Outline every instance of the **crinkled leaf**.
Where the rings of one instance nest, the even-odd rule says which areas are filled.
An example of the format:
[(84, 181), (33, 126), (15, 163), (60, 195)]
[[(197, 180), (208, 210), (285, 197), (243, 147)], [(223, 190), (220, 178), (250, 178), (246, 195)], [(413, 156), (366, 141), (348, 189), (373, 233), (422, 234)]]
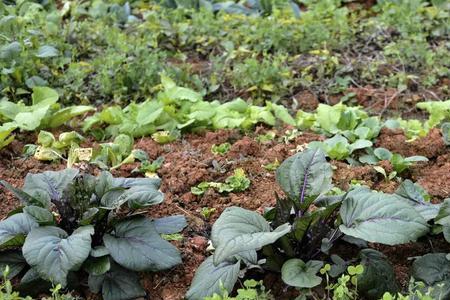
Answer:
[(181, 257), (177, 249), (173, 245), (161, 238), (152, 221), (145, 218), (135, 218), (120, 222), (115, 225), (113, 233), (104, 235), (103, 239), (105, 246), (109, 251), (114, 260), (121, 265), (129, 269), (137, 271), (158, 271), (171, 268), (176, 265), (181, 263)]
[(210, 256), (200, 265), (195, 274), (194, 278), (188, 291), (185, 297), (189, 300), (203, 300), (206, 296), (211, 296), (215, 293), (221, 294), (222, 290), (222, 287), (229, 292), (231, 292), (238, 278), (240, 267), (240, 261), (235, 262), (227, 261), (222, 262), (216, 265), (214, 264), (212, 255)]
[(372, 242), (394, 245), (414, 241), (428, 232), (428, 225), (424, 218), (411, 206), (396, 198), (395, 196), (382, 193), (373, 192), (364, 188), (358, 188), (348, 193), (341, 206), (340, 213), (343, 223), (339, 229), (345, 234)]
[(23, 254), (28, 264), (35, 268), (42, 278), (50, 281), (54, 283), (59, 283), (64, 287), (67, 283), (67, 276), (70, 270), (78, 270), (81, 265), (87, 258), (91, 249), (91, 236), (94, 232), (94, 228), (90, 226), (81, 227), (74, 231), (69, 237), (64, 230), (57, 227), (47, 226), (44, 227), (34, 228), (28, 235), (22, 248)]

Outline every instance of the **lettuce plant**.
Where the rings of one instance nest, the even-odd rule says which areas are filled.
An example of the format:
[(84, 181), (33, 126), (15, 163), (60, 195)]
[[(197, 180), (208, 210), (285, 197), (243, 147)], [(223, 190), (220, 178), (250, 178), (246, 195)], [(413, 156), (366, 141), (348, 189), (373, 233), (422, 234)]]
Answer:
[(84, 137), (74, 131), (61, 133), (57, 140), (52, 133), (47, 131), (41, 130), (38, 135), (37, 141), (37, 145), (31, 144), (25, 145), (24, 149), (24, 153), (28, 156), (34, 155), (35, 159), (46, 161), (53, 161), (61, 159), (63, 156), (67, 156), (67, 151), (71, 148), (79, 148), (79, 143), (84, 140)]
[(249, 188), (251, 182), (247, 177), (244, 170), (241, 168), (239, 168), (234, 171), (234, 174), (226, 178), (225, 182), (202, 182), (197, 186), (191, 188), (191, 192), (196, 195), (201, 195), (205, 193), (209, 188), (214, 188), (220, 193), (241, 192)]
[(47, 87), (34, 87), (32, 95), (32, 105), (27, 106), (22, 102), (16, 103), (6, 100), (0, 100), (0, 123), (4, 123), (0, 127), (0, 149), (11, 143), (15, 137), (10, 134), (17, 129), (31, 131), (40, 128), (55, 128), (69, 121), (74, 117), (93, 110), (92, 106), (71, 106), (63, 108), (58, 102), (59, 96), (55, 90)]
[(24, 289), (28, 286), (46, 286), (46, 282), (56, 285), (74, 287), (78, 276), (88, 275), (87, 284), (92, 292), (97, 293), (101, 292), (104, 299), (109, 300), (132, 299), (146, 295), (139, 283), (139, 276), (134, 272), (166, 270), (182, 262), (180, 254), (173, 245), (161, 238), (161, 234), (171, 234), (179, 232), (187, 225), (184, 216), (175, 216), (151, 219), (139, 214), (136, 210), (161, 203), (164, 195), (158, 190), (160, 179), (136, 178), (115, 178), (106, 170), (97, 177), (81, 173), (76, 169), (66, 169), (58, 172), (50, 171), (26, 176), (23, 188), (18, 189), (4, 181), (0, 181), (1, 185), (11, 191), (22, 203), (21, 207), (9, 213), (9, 217), (0, 223), (0, 261), (2, 265), (10, 264), (10, 277), (21, 277), (19, 287)]
[(357, 140), (352, 143), (349, 142), (348, 139), (341, 135), (337, 134), (337, 135), (322, 142), (316, 141), (309, 143), (308, 148), (315, 149), (319, 148), (321, 149), (332, 159), (342, 160), (350, 157), (353, 152), (357, 150), (371, 147), (373, 145), (370, 140), (360, 139)]
[[(256, 212), (237, 207), (227, 208), (212, 227), (211, 238), (214, 254), (203, 262), (197, 271), (187, 295), (187, 299), (194, 300), (220, 292), (222, 286), (230, 293), (243, 266), (250, 267), (257, 266), (262, 269), (281, 273), (282, 280), (287, 284), (300, 289), (311, 288), (320, 284), (322, 280), (318, 273), (324, 264), (322, 259), (339, 239), (363, 245), (367, 242), (372, 242), (393, 245), (410, 242), (426, 234), (429, 230), (427, 219), (422, 214), (423, 203), (406, 192), (400, 196), (371, 191), (367, 188), (361, 187), (336, 196), (326, 196), (332, 188), (332, 169), (321, 149), (308, 149), (288, 158), (277, 169), (276, 178), (286, 197), (278, 197), (276, 207), (268, 211), (264, 217)], [(361, 262), (366, 270), (358, 280), (366, 282), (362, 294), (369, 293), (381, 296), (383, 292), (378, 287), (394, 290), (392, 269), (383, 256), (376, 251), (366, 248), (360, 255)], [(346, 266), (345, 262), (336, 265), (342, 265)], [(370, 264), (375, 261), (375, 265)]]
[(395, 172), (399, 174), (410, 168), (414, 163), (419, 162), (424, 162), (429, 160), (423, 156), (416, 156), (404, 157), (397, 153), (393, 153), (385, 148), (380, 147), (372, 150), (372, 148), (366, 149), (367, 153), (359, 158), (359, 161), (362, 163), (374, 165), (383, 160), (389, 161), (392, 165)]
[(163, 143), (174, 140), (177, 136), (176, 132), (189, 130), (193, 131), (205, 129), (241, 128), (248, 129), (258, 123), (262, 123), (273, 126), (278, 120), (288, 124), (295, 125), (295, 121), (289, 114), (285, 107), (268, 102), (265, 107), (250, 105), (245, 101), (239, 98), (222, 104), (218, 101), (204, 101), (202, 95), (190, 89), (177, 86), (174, 81), (162, 74), (161, 79), (162, 90), (155, 99), (150, 99), (138, 104), (132, 103), (123, 109), (118, 106), (111, 106), (96, 114), (86, 119), (83, 127), (84, 131), (102, 131), (102, 125), (106, 125), (105, 131), (107, 136), (116, 136), (122, 133), (137, 137), (152, 135), (156, 141)]

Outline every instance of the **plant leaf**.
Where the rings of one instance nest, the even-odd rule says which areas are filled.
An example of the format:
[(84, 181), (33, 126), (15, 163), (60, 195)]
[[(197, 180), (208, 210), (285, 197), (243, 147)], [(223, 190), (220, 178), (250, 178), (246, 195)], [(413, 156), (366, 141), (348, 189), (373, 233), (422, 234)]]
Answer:
[(291, 228), (287, 223), (280, 226), (271, 233), (269, 223), (258, 213), (237, 207), (228, 207), (214, 224), (212, 229), (211, 236), (212, 241), (215, 248), (214, 259), (214, 263), (218, 264), (241, 252), (258, 249), (266, 245), (273, 243), (279, 238), (290, 232)]
[(114, 229), (114, 233), (105, 235), (103, 239), (105, 246), (109, 251), (114, 260), (121, 265), (129, 269), (137, 271), (158, 271), (171, 268), (176, 265), (181, 263), (181, 257), (177, 249), (173, 245), (161, 238), (152, 221), (142, 217), (119, 222)]
[(414, 241), (428, 232), (428, 225), (424, 218), (411, 206), (397, 199), (395, 196), (382, 193), (373, 192), (364, 188), (358, 188), (348, 193), (341, 206), (340, 213), (343, 223), (339, 228), (345, 234), (372, 242), (394, 245)]
[(105, 300), (124, 300), (137, 299), (146, 295), (145, 290), (141, 286), (139, 282), (139, 277), (136, 273), (121, 267), (116, 264), (112, 264), (110, 271), (101, 275), (89, 275), (88, 282), (90, 290), (96, 293), (102, 291), (102, 298)]
[(23, 191), (30, 195), (34, 198), (37, 199), (42, 207), (47, 208), (49, 207), (51, 201), (60, 201), (63, 192), (69, 183), (71, 183), (77, 175), (79, 171), (76, 169), (66, 169), (61, 171), (46, 171), (42, 173), (34, 174), (29, 173), (25, 178), (25, 182), (24, 184)]
[(9, 272), (7, 278), (10, 279), (14, 277), (20, 273), (27, 265), (26, 262), (21, 253), (20, 250), (8, 250), (10, 251), (5, 251), (1, 253), (0, 258), (0, 271), (3, 275), (3, 273), (7, 265), (9, 268)]
[(203, 300), (206, 296), (211, 296), (215, 293), (221, 294), (222, 290), (222, 287), (229, 292), (231, 292), (238, 278), (240, 267), (240, 261), (235, 262), (225, 261), (215, 265), (212, 256), (210, 256), (200, 265), (196, 272), (190, 287), (186, 295), (187, 300)]
[(29, 205), (31, 206), (25, 206), (23, 209), (24, 212), (34, 218), (39, 225), (50, 225), (54, 223), (54, 218), (52, 213), (48, 210), (38, 206)]
[(282, 276), (282, 280), (288, 285), (300, 288), (311, 288), (318, 285), (323, 281), (320, 277), (316, 275), (323, 266), (323, 261), (311, 260), (305, 263), (300, 259), (294, 258), (286, 261), (283, 265), (281, 271)]
[(316, 196), (330, 190), (332, 186), (331, 182), (332, 178), (332, 172), (331, 165), (326, 161), (324, 153), (318, 149), (307, 149), (288, 158), (279, 166), (276, 172), (276, 180), (286, 194), (293, 200), (301, 199), (304, 197)]
[(18, 213), (11, 216), (5, 220), (0, 222), (0, 249), (4, 249), (10, 247), (15, 247), (22, 246), (25, 240), (25, 237), (33, 228), (38, 227), (38, 223), (30, 216), (24, 213)]
[(38, 49), (36, 54), (35, 55), (36, 57), (41, 58), (49, 58), (58, 56), (59, 54), (58, 50), (54, 47), (49, 45), (43, 45)]
[(34, 228), (28, 235), (22, 248), (23, 254), (27, 262), (30, 266), (34, 267), (43, 279), (66, 286), (67, 282), (67, 276), (70, 271), (78, 269), (88, 256), (91, 249), (91, 236), (94, 232), (94, 228), (91, 226), (78, 227), (69, 237), (65, 231), (57, 227), (49, 226)]
[(170, 234), (177, 233), (183, 230), (187, 225), (186, 218), (182, 215), (174, 215), (176, 216), (172, 216), (155, 219), (153, 221), (156, 231), (160, 234)]
[(358, 289), (367, 299), (381, 299), (384, 293), (387, 292), (394, 294), (400, 290), (396, 280), (394, 270), (391, 264), (387, 261), (385, 256), (381, 253), (372, 249), (362, 249), (359, 255), (361, 258), (361, 264), (365, 271), (357, 277)]

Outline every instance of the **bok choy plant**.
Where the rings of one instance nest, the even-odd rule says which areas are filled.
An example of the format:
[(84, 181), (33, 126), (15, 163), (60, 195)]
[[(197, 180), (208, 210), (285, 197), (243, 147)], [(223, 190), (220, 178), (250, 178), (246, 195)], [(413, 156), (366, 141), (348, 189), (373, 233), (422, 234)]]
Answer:
[[(325, 261), (332, 260), (335, 276), (344, 272), (348, 263), (335, 255), (328, 257), (329, 251), (338, 240), (354, 243), (365, 246), (369, 242), (395, 245), (413, 241), (430, 231), (425, 215), (429, 204), (416, 199), (410, 199), (411, 195), (404, 191), (399, 195), (376, 192), (364, 187), (356, 188), (344, 194), (331, 196), (327, 194), (332, 189), (332, 167), (327, 161), (324, 153), (319, 149), (307, 149), (288, 158), (277, 169), (276, 178), (284, 193), (284, 197), (276, 196), (277, 200), (275, 208), (269, 210), (264, 217), (256, 212), (237, 207), (227, 208), (212, 227), (211, 238), (215, 253), (205, 260), (197, 271), (187, 295), (188, 300), (196, 300), (220, 292), (222, 287), (231, 292), (241, 272), (254, 267), (267, 271), (280, 272), (282, 280), (288, 285), (300, 289), (308, 289), (321, 284), (322, 279), (318, 274)], [(396, 291), (397, 287), (391, 266), (382, 254), (372, 249), (363, 249), (357, 258), (364, 267), (364, 271), (358, 278), (360, 292), (371, 300), (381, 296), (384, 291)]]
[[(164, 196), (158, 189), (160, 182), (159, 178), (115, 178), (108, 172), (103, 172), (97, 177), (81, 173), (76, 169), (67, 169), (57, 172), (51, 171), (27, 175), (22, 189), (15, 188), (5, 181), (0, 181), (1, 185), (12, 192), (23, 203), (20, 208), (10, 212), (9, 217), (0, 223), (0, 266), (10, 265), (9, 277), (20, 277), (19, 290), (33, 287), (35, 293), (51, 284), (74, 288), (78, 282), (86, 283), (93, 293), (102, 293), (103, 299), (110, 300), (132, 299), (146, 295), (139, 282), (139, 277), (136, 272), (165, 270), (181, 263), (180, 253), (174, 246), (162, 238), (160, 234), (171, 234), (179, 232), (187, 225), (184, 216), (173, 216), (156, 219), (147, 218), (138, 213), (138, 209), (161, 203)], [(83, 275), (87, 275), (87, 283), (81, 279)]]

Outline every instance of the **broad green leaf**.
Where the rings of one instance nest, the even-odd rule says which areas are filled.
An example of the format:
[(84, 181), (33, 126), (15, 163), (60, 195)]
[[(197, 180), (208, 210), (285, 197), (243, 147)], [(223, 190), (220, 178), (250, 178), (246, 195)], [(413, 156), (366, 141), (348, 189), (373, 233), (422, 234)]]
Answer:
[(47, 113), (49, 109), (49, 106), (43, 106), (36, 109), (31, 112), (20, 112), (15, 116), (14, 121), (20, 129), (31, 131), (36, 129), (40, 126), (43, 119)]
[(216, 293), (221, 294), (222, 292), (222, 287), (229, 292), (231, 292), (238, 278), (240, 267), (240, 261), (235, 262), (225, 261), (215, 265), (212, 256), (210, 256), (200, 265), (195, 274), (194, 278), (188, 291), (185, 297), (189, 300), (203, 300), (206, 296), (211, 296)]
[(337, 105), (333, 107), (325, 104), (319, 104), (319, 105), (316, 111), (316, 119), (321, 128), (326, 131), (330, 133), (337, 133), (338, 129), (337, 130), (337, 125), (341, 117), (342, 106), (341, 105)]
[(38, 223), (30, 216), (24, 213), (18, 213), (9, 217), (5, 220), (0, 222), (0, 249), (4, 249), (10, 247), (15, 247), (22, 246), (25, 240), (25, 237), (33, 228), (38, 227)]
[(322, 280), (317, 274), (323, 265), (323, 261), (311, 260), (305, 263), (300, 259), (294, 258), (286, 261), (283, 265), (281, 270), (282, 278), (283, 282), (291, 286), (302, 288), (312, 288), (320, 284)]
[(94, 228), (91, 226), (86, 226), (80, 227), (69, 236), (65, 231), (57, 227), (49, 226), (34, 228), (28, 235), (22, 248), (23, 254), (28, 264), (32, 267), (34, 267), (43, 279), (48, 280), (56, 284), (61, 284), (64, 288), (67, 283), (67, 276), (70, 271), (76, 271), (88, 257), (91, 249), (91, 237), (94, 233)]
[(10, 43), (2, 45), (0, 48), (0, 59), (3, 59), (9, 61), (13, 59), (19, 55), (22, 50), (22, 48), (19, 42), (15, 41)]
[(421, 187), (414, 183), (408, 179), (402, 182), (397, 190), (394, 195), (399, 199), (402, 200), (411, 205), (419, 212), (426, 221), (433, 219), (437, 216), (440, 209), (441, 204), (433, 204), (426, 201), (424, 197), (425, 191)]
[(57, 112), (52, 114), (49, 118), (48, 123), (48, 127), (53, 128), (59, 127), (76, 116), (84, 114), (95, 109), (91, 106), (70, 106), (72, 107), (67, 107), (57, 111)]
[(147, 124), (154, 123), (160, 116), (163, 112), (163, 108), (160, 102), (154, 101), (146, 101), (141, 105), (140, 109), (137, 114), (136, 118), (136, 122), (141, 125), (145, 125)]
[(56, 140), (53, 134), (47, 131), (41, 130), (38, 135), (37, 142), (38, 144), (43, 146), (46, 147), (51, 147), (52, 145)]
[(113, 233), (104, 235), (103, 239), (105, 246), (109, 251), (114, 260), (122, 266), (135, 271), (158, 271), (171, 268), (181, 263), (181, 257), (177, 249), (171, 244), (161, 238), (154, 225), (151, 220), (144, 218), (136, 218), (122, 221), (115, 225)]
[(295, 120), (289, 113), (287, 109), (283, 105), (279, 105), (268, 102), (267, 105), (272, 109), (274, 113), (276, 118), (280, 120), (286, 124), (295, 126), (296, 125), (296, 121)]
[(425, 282), (426, 285), (425, 290), (431, 287), (432, 292), (430, 296), (434, 299), (448, 299), (450, 296), (450, 262), (448, 259), (448, 254), (444, 253), (429, 253), (415, 260), (412, 267), (412, 277), (417, 281)]
[(374, 155), (380, 160), (386, 160), (390, 161), (392, 157), (393, 154), (387, 149), (383, 148), (379, 147), (381, 148), (376, 148), (374, 151)]
[(11, 279), (17, 275), (27, 266), (26, 262), (21, 253), (20, 250), (10, 250), (6, 251), (3, 251), (0, 256), (0, 272), (3, 274), (4, 271), (7, 266), (9, 267), (9, 272), (7, 278)]
[(437, 215), (434, 220), (435, 223), (443, 226), (443, 235), (447, 242), (450, 242), (450, 198), (446, 198), (448, 199), (445, 199), (443, 203), (442, 203)]
[(88, 282), (90, 290), (96, 293), (102, 291), (102, 298), (105, 300), (124, 300), (137, 299), (146, 295), (145, 290), (141, 286), (139, 282), (139, 276), (134, 272), (132, 272), (113, 263), (109, 272), (101, 275), (89, 275)]
[(137, 209), (142, 208), (161, 203), (164, 199), (163, 193), (156, 189), (151, 185), (143, 186), (134, 186), (127, 190), (121, 195), (121, 200), (122, 198), (125, 203), (126, 201), (131, 209)]
[(442, 124), (441, 129), (443, 137), (444, 142), (446, 146), (450, 145), (450, 122), (447, 122)]
[(412, 268), (412, 274), (415, 279), (422, 281), (429, 285), (446, 280), (449, 280), (450, 274), (450, 262), (447, 258), (447, 253), (430, 253), (420, 257), (414, 261)]
[(152, 220), (156, 230), (159, 234), (171, 234), (181, 232), (187, 225), (186, 219), (185, 216), (181, 215), (176, 215), (174, 216), (164, 217)]
[(37, 223), (42, 226), (43, 225), (50, 225), (54, 223), (54, 218), (52, 213), (48, 210), (39, 206), (29, 205), (30, 206), (25, 206), (23, 209), (24, 212), (34, 218)]
[(214, 224), (212, 229), (211, 236), (212, 241), (215, 248), (214, 259), (214, 263), (218, 264), (241, 252), (259, 249), (264, 246), (272, 243), (289, 232), (292, 228), (287, 224), (281, 225), (271, 233), (269, 224), (262, 216), (255, 212), (236, 207), (228, 207)]
[(14, 135), (9, 135), (17, 128), (17, 124), (13, 122), (7, 122), (9, 123), (4, 123), (4, 124), (0, 126), (0, 149), (7, 146), (9, 144), (14, 140)]
[(39, 204), (35, 203), (33, 204), (41, 206), (45, 208), (49, 207), (51, 201), (60, 201), (63, 192), (69, 183), (71, 183), (77, 175), (79, 171), (76, 169), (67, 169), (60, 171), (46, 171), (42, 173), (34, 174), (29, 173), (25, 178), (24, 186), (23, 191), (30, 195), (39, 201)]
[(306, 197), (316, 196), (330, 190), (332, 186), (332, 172), (331, 165), (326, 161), (325, 156), (321, 150), (317, 149), (316, 150), (308, 149), (288, 158), (279, 166), (276, 172), (276, 179), (278, 183), (291, 200), (301, 201)]
[(393, 267), (387, 260), (387, 258), (381, 253), (372, 249), (364, 249), (360, 251), (361, 264), (364, 269), (363, 273), (357, 277), (358, 291), (368, 299), (380, 299), (385, 292), (395, 293), (399, 291), (399, 287), (397, 283)]
[(103, 171), (97, 178), (97, 181), (95, 187), (95, 193), (97, 197), (102, 198), (105, 193), (113, 186), (113, 177), (111, 173), (107, 171)]
[(429, 228), (424, 218), (411, 206), (396, 198), (395, 196), (382, 193), (373, 192), (364, 188), (358, 188), (348, 193), (342, 203), (340, 210), (340, 214), (343, 223), (339, 228), (345, 234), (371, 242), (381, 243), (389, 245), (401, 244), (416, 240), (427, 233)]
[(100, 257), (105, 256), (110, 254), (107, 248), (103, 246), (98, 246), (91, 249), (90, 254), (93, 257)]
[(32, 104), (35, 105), (45, 106), (49, 106), (56, 103), (58, 100), (59, 96), (56, 90), (52, 89), (48, 87), (35, 87), (33, 88), (32, 99)]
[(54, 47), (49, 45), (43, 45), (38, 49), (36, 54), (35, 55), (36, 57), (41, 58), (48, 58), (55, 57), (59, 55), (59, 51)]
[(110, 270), (111, 266), (109, 256), (103, 256), (99, 257), (90, 257), (85, 261), (83, 265), (83, 269), (91, 275), (97, 276), (100, 275), (104, 274)]
[(39, 201), (27, 193), (11, 185), (7, 182), (3, 180), (0, 180), (0, 186), (2, 186), (12, 193), (16, 197), (24, 204), (28, 204), (29, 205), (35, 203), (39, 203)]
[(350, 146), (350, 153), (354, 152), (355, 150), (367, 148), (371, 147), (373, 145), (371, 141), (362, 139), (358, 139), (360, 140), (357, 140), (353, 143)]

